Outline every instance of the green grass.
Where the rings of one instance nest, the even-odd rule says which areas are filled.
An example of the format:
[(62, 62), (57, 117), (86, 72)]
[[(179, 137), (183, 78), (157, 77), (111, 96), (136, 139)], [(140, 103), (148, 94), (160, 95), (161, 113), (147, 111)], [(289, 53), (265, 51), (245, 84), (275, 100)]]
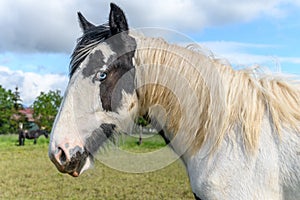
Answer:
[[(17, 146), (19, 145), (18, 136), (18, 135), (13, 134), (11, 135), (0, 135), (0, 149), (3, 148), (8, 147)], [(46, 139), (44, 136), (40, 136), (38, 140), (38, 145), (41, 145), (48, 146), (49, 140), (50, 139)], [(30, 145), (29, 146), (33, 145), (34, 140), (27, 140), (26, 138), (25, 143), (26, 146)]]
[[(11, 136), (0, 136), (0, 199), (131, 199), (193, 199), (187, 176), (184, 168), (180, 161), (178, 161), (163, 169), (154, 172), (139, 174), (131, 174), (117, 171), (107, 167), (97, 160), (94, 168), (82, 174), (80, 177), (76, 178), (58, 172), (47, 156), (48, 141), (42, 137), (38, 139), (38, 145), (33, 145), (33, 140), (26, 140), (25, 146), (17, 146), (17, 135)], [(137, 138), (125, 138), (121, 148), (136, 152), (144, 152), (165, 146), (158, 136), (155, 136), (143, 141), (143, 145), (137, 146), (136, 144)]]
[(165, 142), (163, 140), (159, 135), (155, 135), (150, 137), (143, 137), (143, 139), (141, 145), (138, 145), (138, 135), (133, 135), (135, 136), (123, 136), (123, 138), (121, 142), (120, 148), (131, 152), (137, 152), (135, 153), (142, 152), (147, 152), (155, 150), (166, 146)]

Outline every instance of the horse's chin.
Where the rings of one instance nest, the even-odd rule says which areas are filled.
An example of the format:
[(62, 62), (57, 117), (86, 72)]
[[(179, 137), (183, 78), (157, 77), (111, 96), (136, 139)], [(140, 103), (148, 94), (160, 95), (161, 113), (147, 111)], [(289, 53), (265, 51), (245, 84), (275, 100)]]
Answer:
[(93, 166), (93, 159), (91, 155), (89, 156), (88, 156), (85, 163), (81, 169), (75, 169), (74, 171), (67, 173), (70, 175), (74, 177), (76, 177), (80, 176), (83, 172), (87, 170)]

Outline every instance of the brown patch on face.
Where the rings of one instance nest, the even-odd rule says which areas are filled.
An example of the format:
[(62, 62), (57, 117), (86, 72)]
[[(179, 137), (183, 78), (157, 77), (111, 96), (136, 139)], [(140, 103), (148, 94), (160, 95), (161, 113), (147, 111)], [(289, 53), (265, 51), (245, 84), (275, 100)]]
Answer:
[(122, 91), (128, 92), (132, 93), (134, 89), (134, 70), (130, 70), (126, 68), (112, 66), (108, 71), (107, 76), (105, 80), (101, 82), (100, 87), (100, 97), (102, 104), (103, 109), (107, 111), (116, 111), (116, 110), (120, 105), (122, 98)]
[(129, 93), (133, 93), (134, 89), (135, 69), (132, 60), (133, 56), (134, 57), (136, 46), (135, 40), (129, 36), (127, 32), (123, 32), (116, 35), (106, 41), (112, 50), (112, 51), (116, 53), (114, 60), (110, 60), (106, 63), (108, 67), (107, 71), (107, 78), (101, 82), (100, 87), (100, 96), (102, 104), (103, 109), (107, 111), (116, 111), (119, 106), (120, 106), (122, 98), (122, 91)]

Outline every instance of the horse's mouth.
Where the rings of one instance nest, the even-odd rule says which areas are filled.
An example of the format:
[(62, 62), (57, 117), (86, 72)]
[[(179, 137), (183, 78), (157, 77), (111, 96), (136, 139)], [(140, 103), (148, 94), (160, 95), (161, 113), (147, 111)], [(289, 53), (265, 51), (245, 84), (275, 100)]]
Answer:
[(86, 170), (91, 167), (92, 159), (90, 156), (88, 157), (84, 160), (77, 162), (77, 164), (75, 163), (76, 167), (67, 172), (70, 175), (74, 177), (78, 177), (80, 175)]
[(80, 174), (76, 171), (73, 172), (68, 174), (74, 177), (78, 177), (79, 175)]
[(55, 164), (56, 168), (62, 173), (66, 173), (74, 177), (77, 177), (89, 168), (90, 168), (93, 162), (93, 156), (87, 151), (86, 150), (82, 151), (78, 151), (74, 154), (73, 154), (71, 158), (67, 158), (62, 150), (60, 150), (55, 154), (51, 154), (50, 157), (51, 161)]

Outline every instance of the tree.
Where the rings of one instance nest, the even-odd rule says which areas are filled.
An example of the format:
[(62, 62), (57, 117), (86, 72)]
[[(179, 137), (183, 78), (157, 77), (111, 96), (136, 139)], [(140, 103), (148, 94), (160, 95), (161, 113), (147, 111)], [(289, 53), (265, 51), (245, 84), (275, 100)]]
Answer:
[(14, 105), (14, 109), (13, 114), (11, 120), (12, 125), (15, 133), (20, 129), (20, 124), (23, 124), (23, 128), (26, 127), (24, 128), (28, 127), (29, 122), (25, 114), (21, 111), (24, 110), (24, 105), (23, 107), (22, 102), (23, 102), (20, 96), (20, 93), (18, 89), (18, 85), (17, 87), (16, 85), (15, 90), (13, 93), (13, 100), (12, 98)]
[(62, 100), (61, 92), (59, 90), (53, 91), (50, 90), (48, 93), (41, 92), (39, 96), (36, 99), (33, 104), (34, 114), (33, 112), (33, 117), (35, 121), (36, 125), (37, 123), (39, 127), (45, 127), (46, 130), (50, 132), (55, 118)]
[(11, 90), (8, 90), (4, 89), (0, 84), (0, 134), (4, 134), (13, 133), (15, 132), (15, 125), (13, 122), (12, 117), (14, 113), (14, 103), (13, 98), (14, 100), (14, 95)]
[(16, 86), (15, 91), (13, 94), (14, 94), (14, 98), (13, 99), (14, 103), (14, 107), (16, 111), (21, 110), (19, 109), (23, 109), (22, 100), (20, 97), (20, 92), (18, 90), (18, 86)]

